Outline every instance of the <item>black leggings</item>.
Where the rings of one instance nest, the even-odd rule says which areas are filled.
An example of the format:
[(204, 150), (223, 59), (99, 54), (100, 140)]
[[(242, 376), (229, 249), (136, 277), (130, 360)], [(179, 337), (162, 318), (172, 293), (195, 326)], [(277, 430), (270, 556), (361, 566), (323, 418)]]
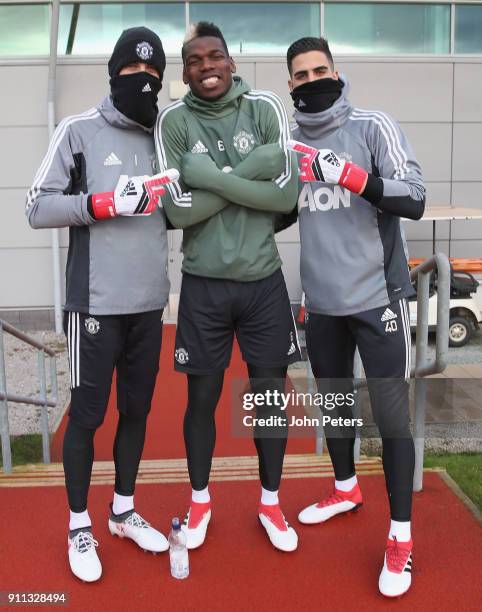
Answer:
[[(193, 490), (202, 490), (208, 485), (216, 437), (215, 411), (223, 387), (224, 371), (209, 375), (196, 375), (188, 374), (188, 404), (184, 420), (184, 434), (190, 479)], [(254, 440), (259, 460), (259, 474), (262, 485), (266, 490), (275, 491), (279, 490), (288, 431), (287, 424), (270, 429), (270, 435), (261, 437), (262, 434), (258, 428), (254, 428)], [(275, 368), (265, 368), (248, 364), (248, 371), (252, 393), (262, 393), (268, 390), (284, 392), (287, 367)], [(281, 412), (277, 406), (260, 406), (257, 413), (259, 417), (279, 416)]]
[[(94, 456), (94, 441), (95, 429), (89, 429), (82, 427), (69, 419), (63, 442), (63, 461), (66, 486), (70, 510), (74, 512), (84, 512), (87, 508), (87, 501)], [(121, 495), (129, 496), (134, 494), (135, 483), (145, 438), (147, 417), (133, 419), (119, 413), (118, 425), (113, 448), (115, 467), (115, 492)]]
[[(383, 464), (392, 520), (409, 521), (411, 516), (413, 478), (415, 455), (409, 420), (409, 385), (406, 381), (410, 359), (409, 329), (406, 303), (402, 300), (390, 304), (390, 323), (397, 323), (387, 328), (385, 307), (347, 316), (331, 316), (309, 313), (306, 331), (307, 347), (312, 368), (320, 393), (334, 391), (346, 393), (352, 391), (353, 368), (355, 348), (358, 347), (365, 370), (373, 415), (382, 439), (383, 453)], [(355, 474), (354, 454), (355, 428), (326, 425), (325, 437), (337, 480), (345, 480)], [(330, 412), (332, 417), (353, 418), (352, 409), (345, 407)]]

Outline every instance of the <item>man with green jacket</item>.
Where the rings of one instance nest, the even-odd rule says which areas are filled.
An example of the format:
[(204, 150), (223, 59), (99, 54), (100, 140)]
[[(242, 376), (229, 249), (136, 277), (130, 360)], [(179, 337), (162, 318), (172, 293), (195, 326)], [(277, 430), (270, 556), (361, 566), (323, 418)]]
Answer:
[[(175, 369), (188, 375), (188, 403), (184, 423), (184, 434), (192, 492), (191, 505), (183, 528), (187, 536), (188, 548), (195, 548), (203, 544), (211, 514), (211, 505), (208, 484), (216, 434), (214, 414), (223, 386), (224, 371), (229, 364), (234, 332), (248, 369), (252, 393), (283, 392), (288, 364), (298, 360), (300, 356), (295, 326), (274, 236), (276, 214), (291, 212), (296, 204), (298, 187), (296, 161), (286, 149), (289, 131), (286, 113), (279, 98), (270, 92), (253, 90), (239, 77), (233, 77), (236, 68), (221, 32), (212, 24), (201, 22), (194, 26), (182, 49), (184, 82), (190, 86), (190, 93), (163, 110), (158, 117), (155, 133), (156, 148), (161, 168), (178, 168), (181, 181), (172, 184), (163, 200), (166, 213), (173, 226), (183, 229), (183, 279), (180, 298), (175, 354)], [(287, 418), (281, 408), (266, 400), (259, 408), (254, 432), (262, 488), (258, 516), (274, 546), (286, 552), (297, 548), (297, 533), (288, 525), (279, 506), (278, 493), (287, 438)], [(262, 426), (261, 418), (274, 416), (275, 427)]]

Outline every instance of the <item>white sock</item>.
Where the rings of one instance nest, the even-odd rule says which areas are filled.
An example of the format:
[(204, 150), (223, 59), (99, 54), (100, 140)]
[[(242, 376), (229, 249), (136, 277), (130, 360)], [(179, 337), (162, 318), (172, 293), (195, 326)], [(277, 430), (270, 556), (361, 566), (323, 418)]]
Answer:
[(128, 511), (134, 509), (134, 496), (128, 496), (120, 495), (114, 492), (113, 505), (112, 509), (114, 514), (118, 515)]
[(266, 488), (261, 487), (261, 504), (266, 505), (276, 505), (279, 503), (278, 494), (278, 490), (276, 491), (271, 491), (264, 489)]
[(341, 491), (347, 492), (351, 490), (357, 483), (357, 476), (355, 475), (347, 479), (343, 480), (340, 481), (335, 479), (335, 488)]
[(87, 510), (81, 512), (76, 512), (70, 511), (70, 516), (69, 527), (70, 531), (71, 531), (85, 527), (91, 527), (92, 523), (89, 514)]
[(388, 537), (393, 540), (396, 536), (396, 539), (401, 542), (408, 542), (411, 538), (411, 521), (399, 521), (391, 520), (389, 533)]
[(196, 490), (192, 489), (192, 501), (196, 503), (206, 503), (210, 502), (210, 496), (209, 492), (208, 487), (203, 488), (205, 489), (200, 490)]

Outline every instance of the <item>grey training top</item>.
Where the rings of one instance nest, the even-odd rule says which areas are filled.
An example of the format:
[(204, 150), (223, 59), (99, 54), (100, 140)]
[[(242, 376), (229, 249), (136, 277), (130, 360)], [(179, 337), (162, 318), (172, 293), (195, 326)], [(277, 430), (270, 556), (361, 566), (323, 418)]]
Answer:
[[(348, 315), (384, 306), (396, 300), (414, 294), (409, 278), (406, 243), (398, 216), (379, 209), (360, 196), (340, 186), (319, 182), (301, 184), (298, 202), (301, 244), (301, 278), (308, 311), (330, 315)], [(297, 124), (292, 133), (293, 138), (318, 149), (324, 148), (331, 149), (340, 157), (353, 162), (383, 180), (383, 198), (398, 198), (406, 204), (425, 201), (425, 190), (420, 167), (405, 136), (396, 123), (384, 113), (353, 108), (347, 98), (349, 87), (346, 77), (341, 76), (345, 85), (339, 98), (332, 107), (320, 113), (310, 114), (296, 111), (294, 116)]]
[(66, 273), (66, 310), (101, 315), (129, 314), (161, 309), (168, 302), (169, 282), (167, 274), (167, 237), (164, 211), (159, 208), (152, 215), (143, 217), (121, 217), (95, 222), (87, 211), (88, 194), (113, 191), (121, 174), (134, 175), (152, 175), (155, 171), (155, 153), (152, 132), (121, 114), (113, 105), (111, 98), (107, 96), (98, 107), (65, 119), (58, 125), (47, 152), (27, 196), (26, 212), (30, 225), (35, 228), (69, 227), (69, 246)]

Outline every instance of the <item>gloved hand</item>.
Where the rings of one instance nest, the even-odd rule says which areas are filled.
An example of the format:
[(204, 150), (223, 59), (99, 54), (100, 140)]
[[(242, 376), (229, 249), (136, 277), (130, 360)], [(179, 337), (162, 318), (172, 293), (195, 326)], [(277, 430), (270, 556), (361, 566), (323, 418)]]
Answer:
[(300, 161), (300, 177), (303, 182), (318, 181), (335, 184), (339, 184), (353, 192), (360, 194), (364, 189), (369, 174), (362, 168), (350, 162), (341, 159), (332, 151), (328, 149), (323, 149), (319, 150), (294, 140), (289, 140), (287, 144), (288, 148), (303, 155)]
[(95, 193), (89, 198), (91, 206), (88, 205), (89, 211), (96, 220), (108, 219), (118, 216), (131, 216), (150, 215), (158, 205), (159, 197), (165, 193), (164, 185), (179, 179), (179, 172), (174, 169), (169, 169), (164, 172), (150, 177), (146, 175), (130, 177), (121, 174), (114, 192)]
[(193, 153), (188, 152), (183, 155), (181, 159), (181, 175), (183, 180), (187, 186), (196, 189), (200, 189), (209, 190), (218, 175), (221, 171), (209, 155), (205, 154)]

